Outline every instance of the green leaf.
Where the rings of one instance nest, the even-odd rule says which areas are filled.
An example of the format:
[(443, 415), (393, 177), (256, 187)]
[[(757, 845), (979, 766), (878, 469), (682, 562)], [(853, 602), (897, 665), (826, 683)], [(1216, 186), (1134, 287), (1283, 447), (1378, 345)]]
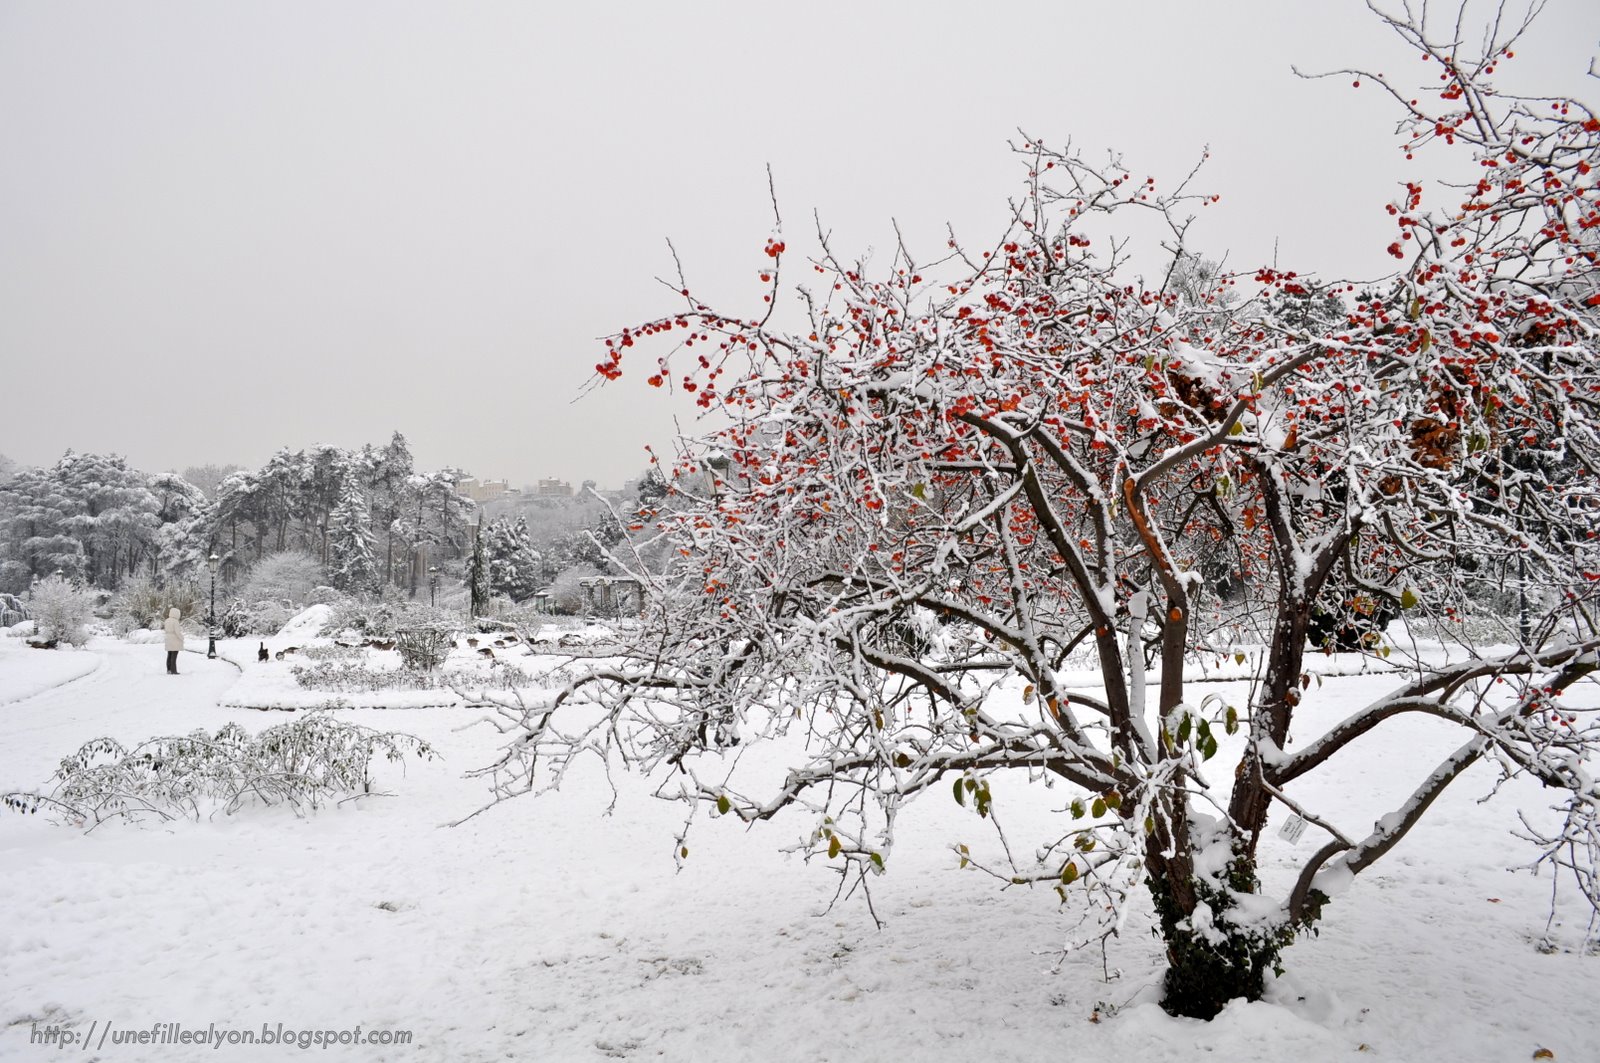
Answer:
[(1103, 795), (1105, 804), (1110, 808), (1115, 810), (1120, 808), (1122, 804), (1122, 796), (1116, 791), (1111, 791)]
[(1061, 880), (1064, 885), (1071, 885), (1079, 876), (1079, 872), (1075, 862), (1069, 861), (1064, 867), (1061, 873)]
[(831, 859), (838, 857), (842, 847), (841, 841), (838, 835), (831, 835), (828, 850), (828, 857)]
[(910, 493), (919, 500), (925, 499), (926, 495), (926, 488), (924, 483), (919, 482), (913, 484), (910, 489)]
[(965, 806), (965, 789), (963, 784), (965, 780), (958, 777), (955, 781), (953, 787), (953, 794), (955, 799), (959, 805)]
[(1419, 599), (1413, 590), (1408, 587), (1402, 593), (1400, 600), (1400, 605), (1402, 609), (1408, 610), (1413, 608), (1419, 603)]
[(1094, 817), (1101, 817), (1106, 813), (1107, 807), (1105, 801), (1100, 798), (1096, 798), (1091, 807), (1091, 812)]
[(1236, 707), (1230, 705), (1227, 708), (1225, 720), (1225, 729), (1227, 734), (1232, 735), (1238, 731), (1239, 727), (1239, 720), (1238, 711)]
[(884, 870), (885, 864), (881, 853), (875, 851), (870, 854), (870, 858), (872, 862), (880, 871)]
[(1243, 434), (1245, 430), (1241, 422), (1235, 421), (1229, 430), (1228, 434), (1231, 436), (1236, 437)]
[(1179, 744), (1184, 744), (1188, 741), (1191, 730), (1191, 717), (1185, 716), (1178, 729), (1177, 736), (1177, 740)]
[(1076, 799), (1071, 802), (1069, 807), (1069, 811), (1073, 819), (1081, 819), (1085, 813), (1085, 806), (1081, 800)]
[(1218, 748), (1218, 744), (1215, 738), (1208, 733), (1199, 745), (1203, 760), (1208, 760), (1215, 756)]
[(720, 795), (717, 799), (716, 806), (719, 814), (727, 814), (731, 807), (731, 803), (729, 799), (726, 795)]

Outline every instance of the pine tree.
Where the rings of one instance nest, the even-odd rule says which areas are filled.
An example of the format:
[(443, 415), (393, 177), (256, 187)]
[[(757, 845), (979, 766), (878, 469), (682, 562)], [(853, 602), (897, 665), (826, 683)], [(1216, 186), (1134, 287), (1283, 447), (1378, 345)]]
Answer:
[(514, 523), (505, 519), (496, 520), (489, 528), (485, 548), (488, 558), (491, 581), (494, 589), (519, 602), (531, 597), (540, 587), (540, 554), (533, 548), (530, 534), (525, 518), (519, 516)]
[(407, 529), (401, 517), (408, 500), (408, 485), (413, 475), (414, 466), (408, 443), (400, 431), (394, 431), (389, 444), (380, 451), (373, 451), (369, 474), (375, 525), (381, 532), (384, 546), (383, 577), (386, 584), (393, 583), (397, 545), (404, 548), (405, 542), (401, 534)]
[(470, 593), (469, 615), (475, 617), (481, 614), (491, 593), (491, 575), (485, 554), (482, 534), (483, 524), (481, 517), (474, 526), (472, 549), (467, 570), (467, 582)]
[(369, 592), (375, 588), (378, 571), (373, 549), (373, 536), (367, 502), (354, 475), (346, 475), (339, 501), (329, 516), (328, 540), (329, 546), (329, 573), (336, 587), (347, 592)]

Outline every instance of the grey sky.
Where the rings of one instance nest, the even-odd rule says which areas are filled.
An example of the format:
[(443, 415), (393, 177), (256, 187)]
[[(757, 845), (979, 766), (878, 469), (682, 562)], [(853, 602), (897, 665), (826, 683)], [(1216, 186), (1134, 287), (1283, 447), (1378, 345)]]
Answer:
[[(995, 234), (1022, 172), (1004, 146), (1019, 127), (1048, 140), (1121, 150), (1134, 168), (1176, 181), (1210, 143), (1213, 157), (1197, 184), (1224, 197), (1193, 232), (1197, 245), (1240, 266), (1267, 260), (1344, 276), (1382, 273), (1392, 224), (1381, 209), (1407, 171), (1389, 136), (1396, 113), (1374, 90), (1296, 79), (1289, 70), (1365, 65), (1396, 74), (1417, 63), (1355, 0), (916, 3), (222, 3), (0, 3), (0, 453), (37, 465), (73, 449), (120, 452), (147, 471), (214, 461), (258, 465), (279, 445), (379, 443), (400, 428), (426, 467), (450, 463), (520, 483), (545, 475), (617, 485), (643, 467), (645, 442), (666, 443), (674, 408), (636, 372), (573, 404), (601, 351), (594, 337), (674, 308), (654, 277), (669, 272), (671, 236), (697, 289), (737, 310), (759, 304), (760, 249), (772, 224), (764, 167), (772, 163), (790, 250), (808, 250), (811, 211), (819, 210), (841, 250), (888, 245), (893, 217), (914, 247), (938, 251), (947, 221), (978, 243)], [(1600, 37), (1600, 4), (1551, 0), (1535, 35), (1500, 75), (1506, 85), (1600, 97), (1583, 73)]]

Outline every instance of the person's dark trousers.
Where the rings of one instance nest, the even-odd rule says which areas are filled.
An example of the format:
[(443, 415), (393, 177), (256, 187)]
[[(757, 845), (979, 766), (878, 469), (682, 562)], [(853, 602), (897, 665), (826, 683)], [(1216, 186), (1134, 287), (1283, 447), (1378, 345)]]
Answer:
[(167, 674), (178, 674), (177, 665), (178, 651), (167, 651)]

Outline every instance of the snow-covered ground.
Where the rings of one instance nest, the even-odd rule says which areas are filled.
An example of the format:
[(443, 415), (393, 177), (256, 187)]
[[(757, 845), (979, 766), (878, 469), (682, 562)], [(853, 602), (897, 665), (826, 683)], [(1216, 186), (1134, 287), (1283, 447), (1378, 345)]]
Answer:
[(99, 655), (71, 650), (40, 650), (29, 647), (23, 639), (0, 637), (0, 699), (0, 704), (27, 698), (88, 675), (100, 667), (103, 658)]
[[(1542, 1047), (1564, 1062), (1600, 1060), (1600, 957), (1581, 955), (1597, 938), (1579, 906), (1565, 904), (1546, 944), (1550, 881), (1506, 872), (1526, 855), (1507, 833), (1517, 808), (1548, 804), (1537, 789), (1515, 788), (1485, 805), (1486, 773), (1460, 779), (1402, 846), (1329, 907), (1320, 936), (1293, 945), (1267, 1002), (1234, 1005), (1211, 1024), (1168, 1018), (1154, 1003), (1162, 951), (1141, 914), (1108, 953), (1120, 977), (1106, 981), (1098, 952), (1057, 961), (1069, 920), (1049, 888), (1000, 890), (992, 878), (956, 869), (949, 843), (995, 851), (990, 825), (935, 795), (906, 812), (888, 872), (872, 886), (881, 932), (858, 899), (829, 908), (837, 879), (777, 850), (811, 828), (799, 818), (745, 830), (727, 819), (700, 823), (681, 872), (669, 856), (682, 808), (649, 798), (647, 781), (618, 775), (615, 795), (595, 765), (552, 796), (507, 804), (448, 828), (485, 801), (484, 785), (463, 775), (493, 757), (499, 737), (458, 706), (393, 711), (348, 708), (345, 719), (425, 737), (444, 759), (379, 768), (387, 795), (300, 818), (277, 808), (151, 828), (109, 823), (86, 834), (38, 816), (0, 815), (0, 1060), (54, 1059), (62, 1050), (31, 1042), (33, 1029), (67, 1021), (98, 1037), (180, 1022), (187, 1029), (410, 1030), (411, 1045), (316, 1048), (307, 1058), (366, 1060), (885, 1060), (1061, 1058), (1119, 1060), (1528, 1060)], [(170, 678), (160, 648), (96, 638), (85, 651), (32, 651), (0, 638), (0, 790), (40, 788), (62, 756), (100, 734), (131, 740), (236, 722), (253, 731), (285, 721), (282, 713), (223, 707), (242, 679), (238, 666), (187, 652)], [(1305, 780), (1295, 795), (1357, 827), (1384, 813), (1417, 777), (1416, 749), (1448, 743), (1435, 721), (1419, 720), (1359, 746), (1339, 773)], [(102, 1060), (297, 1059), (298, 1048), (116, 1044), (114, 1038), (72, 1055)], [(993, 783), (996, 814), (1014, 840), (1042, 837), (1063, 796), (1001, 777)], [(1313, 704), (1334, 703), (1330, 718), (1386, 689), (1385, 676), (1330, 678)], [(1273, 836), (1264, 846), (1269, 877), (1309, 850)], [(223, 645), (250, 677), (257, 642)]]

